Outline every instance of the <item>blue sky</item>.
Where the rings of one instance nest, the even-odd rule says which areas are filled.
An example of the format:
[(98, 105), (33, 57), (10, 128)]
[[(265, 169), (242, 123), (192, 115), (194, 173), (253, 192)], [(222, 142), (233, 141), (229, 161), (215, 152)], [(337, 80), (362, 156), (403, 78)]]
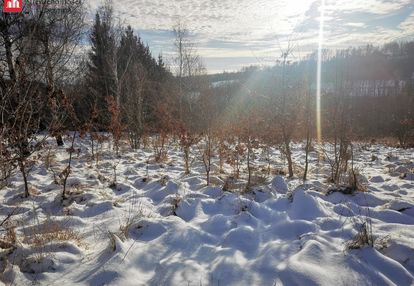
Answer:
[[(130, 0), (118, 1), (114, 0), (116, 14), (122, 23), (131, 25), (149, 45), (155, 55), (162, 52), (167, 61), (173, 57), (173, 38), (172, 27), (180, 21), (187, 26), (209, 73), (237, 70), (247, 65), (268, 65), (273, 63), (280, 57), (281, 51), (289, 41), (295, 45), (294, 58), (299, 59), (317, 48), (321, 0), (200, 0), (196, 1), (186, 0)], [(380, 44), (391, 41), (411, 39), (414, 35), (414, 0), (326, 0), (325, 11), (325, 32), (324, 48), (341, 48), (371, 43)], [(88, 3), (91, 10), (95, 9), (101, 1), (93, 0)]]

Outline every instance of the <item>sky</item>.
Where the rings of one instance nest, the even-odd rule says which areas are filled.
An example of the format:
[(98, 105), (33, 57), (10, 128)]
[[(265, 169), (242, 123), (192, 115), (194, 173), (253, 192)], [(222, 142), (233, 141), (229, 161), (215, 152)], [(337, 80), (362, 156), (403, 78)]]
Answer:
[[(312, 51), (317, 50), (320, 18), (321, 0), (166, 0), (113, 0), (115, 12), (121, 23), (132, 26), (149, 46), (156, 57), (161, 52), (168, 62), (172, 62), (174, 50), (174, 36), (172, 29), (181, 21), (191, 32), (191, 38), (209, 73), (228, 71), (235, 71), (250, 65), (264, 66), (273, 64), (281, 55), (289, 42), (294, 48), (292, 56), (294, 60), (299, 60)], [(323, 47), (333, 49), (370, 44), (379, 45), (390, 41), (412, 39), (414, 35), (414, 0), (325, 0), (325, 18)], [(97, 0), (87, 1), (92, 12), (102, 2)]]

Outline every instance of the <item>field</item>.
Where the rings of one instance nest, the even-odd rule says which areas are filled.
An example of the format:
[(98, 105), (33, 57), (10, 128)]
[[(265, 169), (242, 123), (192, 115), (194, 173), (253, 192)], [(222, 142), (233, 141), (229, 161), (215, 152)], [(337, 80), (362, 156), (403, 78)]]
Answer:
[[(151, 145), (136, 152), (124, 146), (118, 157), (107, 142), (95, 148), (95, 158), (91, 158), (90, 142), (85, 139), (76, 139), (71, 171), (67, 184), (68, 188), (67, 199), (62, 202), (62, 187), (59, 175), (66, 168), (69, 156), (67, 147), (55, 147), (51, 139), (41, 151), (33, 156), (29, 180), (31, 196), (27, 199), (22, 197), (23, 189), (21, 176), (16, 172), (1, 191), (0, 220), (2, 224), (1, 280), (8, 285), (284, 285), (412, 285), (414, 281), (414, 198), (413, 149), (404, 150), (378, 145), (354, 145), (354, 168), (358, 170), (359, 191), (348, 193), (345, 188), (332, 188), (327, 180), (330, 171), (328, 147), (325, 158), (315, 151), (310, 153), (310, 173), (306, 182), (298, 178), (289, 179), (282, 175), (285, 162), (279, 151), (270, 147), (267, 153), (259, 146), (253, 154), (254, 183), (248, 191), (244, 190), (246, 171), (242, 159), (240, 179), (232, 178), (233, 167), (224, 163), (224, 173), (219, 173), (217, 156), (213, 157), (213, 165), (210, 186), (206, 186), (206, 177), (197, 146), (193, 146), (191, 154), (191, 174), (184, 174), (183, 155), (179, 145), (171, 139), (166, 147), (167, 152), (162, 161), (155, 162)], [(303, 144), (295, 143), (293, 150), (293, 158), (299, 173), (304, 160)]]

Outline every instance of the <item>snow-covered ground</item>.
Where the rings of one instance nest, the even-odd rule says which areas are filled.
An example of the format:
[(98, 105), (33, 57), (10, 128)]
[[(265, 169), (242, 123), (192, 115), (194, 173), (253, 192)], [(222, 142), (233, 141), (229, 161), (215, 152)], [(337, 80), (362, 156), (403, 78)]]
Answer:
[[(328, 162), (318, 162), (318, 155), (312, 152), (309, 179), (305, 184), (299, 179), (288, 180), (284, 177), (273, 174), (249, 193), (223, 192), (222, 185), (233, 169), (226, 164), (226, 174), (218, 174), (216, 165), (213, 169), (212, 186), (206, 187), (204, 167), (199, 159), (198, 148), (194, 149), (191, 175), (184, 175), (182, 156), (179, 145), (172, 143), (168, 146), (168, 158), (162, 163), (153, 162), (151, 149), (138, 151), (124, 150), (118, 159), (108, 146), (102, 149), (98, 164), (90, 158), (90, 148), (87, 141), (78, 140), (76, 146), (80, 153), (74, 155), (72, 173), (68, 181), (70, 196), (63, 207), (61, 201), (62, 186), (55, 184), (53, 173), (57, 176), (63, 170), (68, 159), (66, 148), (48, 147), (34, 157), (34, 164), (29, 177), (32, 196), (28, 199), (22, 199), (22, 180), (19, 174), (14, 175), (9, 186), (0, 191), (0, 222), (14, 209), (14, 214), (8, 223), (15, 226), (17, 248), (10, 254), (1, 248), (0, 280), (7, 284), (18, 285), (152, 285), (414, 285), (414, 150), (402, 150), (376, 145), (355, 147), (355, 164), (360, 170), (367, 192), (348, 195), (337, 192), (327, 195), (329, 166)], [(370, 230), (371, 222), (374, 245), (355, 249), (348, 248), (364, 225)], [(303, 166), (304, 158), (303, 145), (294, 144), (294, 160), (298, 169)], [(259, 173), (268, 166), (265, 157), (258, 149), (254, 161)], [(272, 148), (271, 165), (273, 169), (284, 167), (279, 151)], [(115, 169), (117, 174), (117, 184), (111, 187)]]

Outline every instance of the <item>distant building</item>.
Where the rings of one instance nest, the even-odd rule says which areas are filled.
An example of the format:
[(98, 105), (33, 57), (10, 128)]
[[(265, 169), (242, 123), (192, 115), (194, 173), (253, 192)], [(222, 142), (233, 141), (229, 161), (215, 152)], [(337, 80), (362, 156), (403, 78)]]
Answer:
[[(343, 83), (343, 88), (348, 91), (350, 96), (383, 96), (396, 95), (400, 93), (404, 89), (408, 82), (401, 80), (354, 80), (347, 82)], [(321, 88), (324, 93), (331, 93), (335, 91), (335, 84), (330, 82), (323, 83)], [(311, 85), (311, 89), (316, 92), (316, 83)], [(414, 73), (412, 79), (414, 82)]]

